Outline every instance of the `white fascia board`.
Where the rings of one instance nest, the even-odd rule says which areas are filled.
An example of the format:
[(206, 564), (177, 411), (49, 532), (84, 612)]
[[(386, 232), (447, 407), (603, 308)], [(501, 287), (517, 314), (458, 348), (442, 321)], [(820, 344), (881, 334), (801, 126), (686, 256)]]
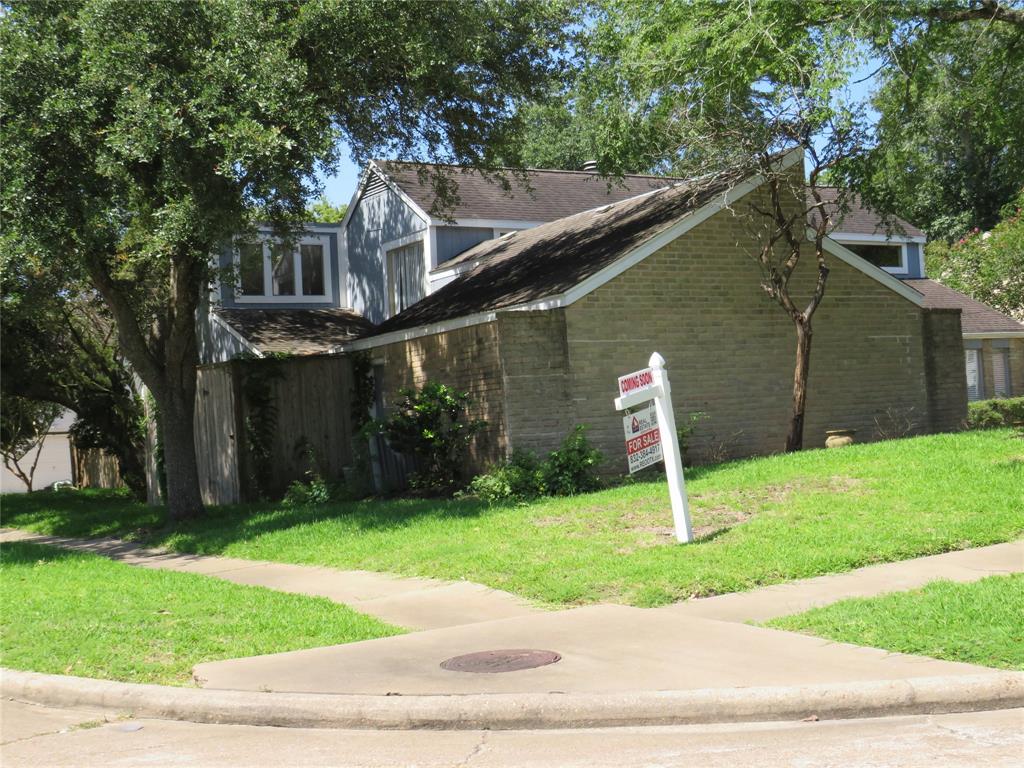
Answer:
[(388, 333), (364, 339), (357, 340), (343, 344), (331, 349), (331, 353), (351, 352), (369, 349), (459, 329), (481, 324), (492, 322), (496, 319), (497, 312), (493, 311), (470, 315), (436, 323)]
[(884, 234), (868, 234), (837, 231), (832, 231), (829, 236), (834, 240), (839, 241), (847, 241), (859, 243), (888, 243), (895, 244), (918, 243), (923, 244), (927, 242), (926, 236), (912, 236), (900, 235), (894, 232), (891, 236)]
[(225, 320), (211, 310), (209, 314), (212, 324), (216, 324), (226, 331), (237, 340), (242, 343), (244, 347), (258, 358), (264, 357), (264, 355), (255, 345), (236, 330)]
[[(824, 237), (823, 246), (825, 250), (847, 264), (880, 283), (920, 307), (924, 306), (924, 299), (923, 295), (886, 271), (868, 262), (829, 237)], [(814, 231), (808, 227), (807, 234), (808, 240), (813, 242), (815, 237)]]
[(1024, 329), (1017, 331), (981, 332), (964, 332), (962, 335), (964, 339), (999, 339), (1024, 338)]
[(342, 235), (344, 238), (349, 221), (361, 199), (370, 171), (369, 164), (361, 173), (355, 190), (350, 200), (344, 217), (340, 225)]
[(433, 223), (432, 217), (426, 212), (395, 182), (374, 162), (370, 161), (367, 168), (374, 170), (382, 179), (389, 188), (402, 199), (425, 224), (429, 226)]

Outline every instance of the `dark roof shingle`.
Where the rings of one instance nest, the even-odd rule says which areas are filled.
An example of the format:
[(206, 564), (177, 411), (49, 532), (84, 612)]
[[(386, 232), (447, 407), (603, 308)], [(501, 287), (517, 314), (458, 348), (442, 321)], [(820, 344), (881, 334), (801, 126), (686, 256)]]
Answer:
[(1024, 332), (1024, 325), (988, 306), (931, 279), (909, 279), (902, 281), (924, 295), (925, 308), (961, 308), (961, 324), (963, 333), (991, 333)]
[(373, 332), (375, 326), (361, 315), (350, 310), (337, 308), (312, 309), (236, 309), (218, 308), (216, 314), (264, 354), (283, 353), (301, 355), (325, 354), (342, 343)]
[(374, 335), (416, 327), (477, 313), (493, 311), (559, 295), (593, 275), (723, 192), (734, 182), (735, 178), (724, 177), (699, 184), (681, 184), (591, 210), (478, 244), (444, 266), (456, 263), (478, 263), (440, 289), (378, 326)]
[(388, 161), (374, 161), (424, 212), (431, 213), (437, 198), (430, 178), (420, 181), (419, 170), (445, 173), (458, 185), (457, 200), (452, 209), (442, 211), (456, 220), (465, 218), (548, 222), (610, 203), (619, 201), (669, 186), (683, 179), (635, 175), (626, 176), (620, 181), (604, 178), (592, 172), (533, 169), (528, 171), (526, 182), (509, 171), (507, 175), (511, 188), (506, 192), (497, 181), (485, 177), (475, 170), (458, 166), (444, 166)]
[[(889, 234), (882, 220), (882, 216), (864, 205), (857, 194), (851, 194), (846, 201), (849, 209), (834, 225), (833, 232), (854, 234), (875, 235), (884, 235)], [(925, 233), (902, 218), (894, 217), (893, 221), (897, 226), (893, 228), (892, 235), (897, 239), (904, 236), (911, 237), (924, 237)], [(826, 202), (835, 202), (839, 192), (837, 187), (818, 187), (822, 200)], [(832, 206), (833, 216), (836, 207)]]

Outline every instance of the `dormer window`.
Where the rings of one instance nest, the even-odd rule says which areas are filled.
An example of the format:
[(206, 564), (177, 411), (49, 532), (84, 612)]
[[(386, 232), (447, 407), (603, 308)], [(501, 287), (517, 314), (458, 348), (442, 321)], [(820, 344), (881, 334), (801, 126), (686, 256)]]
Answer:
[(323, 303), (330, 302), (330, 264), (327, 244), (315, 236), (306, 236), (289, 245), (276, 241), (238, 242), (235, 249), (237, 273), (236, 298), (237, 302), (280, 302)]
[(865, 243), (846, 244), (847, 248), (874, 265), (884, 269), (902, 270), (904, 246), (900, 244)]

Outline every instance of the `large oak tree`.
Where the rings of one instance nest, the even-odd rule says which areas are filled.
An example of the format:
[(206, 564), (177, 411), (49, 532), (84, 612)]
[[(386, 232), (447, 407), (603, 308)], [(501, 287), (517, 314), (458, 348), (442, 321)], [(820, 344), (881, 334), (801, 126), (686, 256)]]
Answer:
[(152, 395), (159, 411), (170, 517), (183, 518), (202, 512), (193, 430), (197, 356), (196, 315), (201, 295), (215, 278), (210, 257), (230, 235), (251, 230), (258, 216), (287, 236), (318, 191), (314, 173), (334, 163), (339, 139), (348, 143), (358, 161), (375, 153), (488, 165), (503, 144), (518, 101), (535, 97), (548, 72), (563, 23), (559, 5), (537, 1), (477, 0), (457, 3), (212, 0), (208, 2), (144, 3), (121, 0), (36, 0), (6, 3), (0, 25), (2, 209), (5, 259), (64, 260), (81, 268), (112, 314), (123, 354)]

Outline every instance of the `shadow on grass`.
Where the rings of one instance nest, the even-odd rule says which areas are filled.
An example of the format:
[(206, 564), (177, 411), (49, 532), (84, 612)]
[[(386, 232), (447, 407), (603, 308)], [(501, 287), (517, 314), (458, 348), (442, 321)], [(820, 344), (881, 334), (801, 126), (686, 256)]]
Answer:
[(5, 566), (31, 565), (40, 562), (46, 562), (79, 559), (86, 556), (79, 552), (28, 542), (13, 541), (4, 543), (0, 555), (0, 561)]
[(88, 490), (82, 491), (38, 492), (3, 499), (3, 525), (25, 528), (57, 536), (89, 538), (109, 536), (132, 540), (147, 545), (172, 545), (173, 549), (185, 553), (218, 554), (234, 543), (308, 524), (337, 520), (358, 531), (399, 529), (425, 518), (448, 519), (477, 518), (489, 510), (485, 503), (468, 499), (372, 499), (305, 507), (285, 507), (279, 502), (209, 507), (204, 517), (177, 522), (168, 521), (165, 507), (148, 506), (117, 492)]

